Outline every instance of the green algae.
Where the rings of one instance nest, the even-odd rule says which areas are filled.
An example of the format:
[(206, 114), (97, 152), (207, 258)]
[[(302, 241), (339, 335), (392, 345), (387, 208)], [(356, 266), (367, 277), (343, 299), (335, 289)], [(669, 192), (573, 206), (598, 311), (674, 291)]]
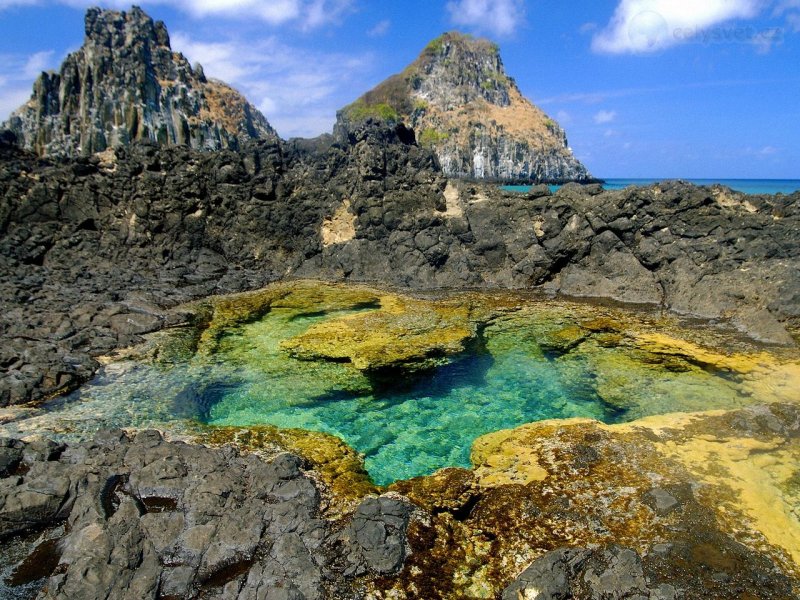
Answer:
[(379, 491), (371, 481), (364, 465), (363, 457), (336, 437), (323, 433), (294, 429), (284, 429), (266, 426), (257, 426), (248, 428), (230, 427), (206, 427), (195, 437), (195, 441), (212, 446), (231, 444), (245, 451), (272, 454), (287, 451), (295, 453), (307, 460), (310, 468), (314, 469), (320, 476), (322, 481), (338, 502), (336, 506), (328, 506), (328, 516), (345, 513), (367, 495)]

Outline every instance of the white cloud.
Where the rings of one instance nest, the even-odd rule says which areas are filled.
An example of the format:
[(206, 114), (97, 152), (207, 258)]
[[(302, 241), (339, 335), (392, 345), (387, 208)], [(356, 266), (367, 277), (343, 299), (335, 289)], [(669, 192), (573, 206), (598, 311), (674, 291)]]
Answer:
[(27, 101), (31, 97), (33, 80), (43, 71), (55, 68), (58, 64), (54, 60), (55, 55), (54, 51), (42, 51), (30, 55), (14, 54), (0, 54), (0, 121), (4, 121), (11, 113)]
[(754, 17), (764, 5), (763, 0), (704, 0), (700, 3), (696, 0), (621, 0), (614, 15), (606, 28), (593, 37), (592, 47), (596, 52), (613, 53), (644, 53), (657, 51), (681, 42), (685, 37), (727, 21)]
[(367, 32), (370, 37), (380, 37), (386, 34), (389, 30), (391, 26), (391, 20), (382, 20), (375, 25), (371, 28)]
[(800, 0), (779, 0), (773, 12), (774, 16), (778, 16), (792, 10), (800, 10)]
[[(236, 19), (257, 19), (273, 26), (292, 24), (306, 30), (315, 29), (336, 21), (353, 8), (355, 0), (140, 0), (135, 3), (143, 6), (165, 4), (172, 6), (198, 17), (207, 17), (212, 16)], [(97, 0), (0, 0), (0, 10), (13, 6), (21, 6), (48, 3), (59, 3), (78, 8), (97, 5)], [(122, 9), (130, 9), (131, 0), (108, 0), (102, 4), (108, 7)]]
[(35, 79), (42, 72), (53, 66), (53, 61), (54, 51), (50, 50), (51, 51), (41, 51), (29, 56), (22, 71), (22, 77), (29, 79)]
[(594, 115), (594, 120), (596, 124), (607, 124), (612, 122), (616, 119), (617, 115), (616, 111), (601, 110)]
[(764, 146), (759, 152), (760, 155), (765, 156), (770, 156), (776, 154), (778, 151), (778, 149), (772, 146)]
[(360, 89), (359, 82), (366, 78), (372, 65), (371, 56), (364, 55), (329, 54), (286, 45), (275, 37), (269, 37), (255, 42), (241, 41), (237, 39), (221, 42), (207, 42), (196, 40), (184, 32), (176, 32), (172, 37), (172, 48), (182, 52), (190, 61), (202, 63), (206, 76), (218, 78), (234, 86), (262, 111), (270, 122), (283, 137), (303, 136), (307, 137), (330, 131), (335, 120), (336, 110), (355, 100), (353, 89)]
[(24, 104), (31, 96), (31, 87), (14, 87), (10, 88), (0, 84), (0, 122), (5, 121), (11, 113)]
[(507, 36), (513, 34), (519, 26), (525, 23), (525, 11), (524, 0), (455, 0), (448, 2), (447, 7), (451, 20), (455, 25), (477, 30), (498, 36)]
[(572, 121), (572, 117), (567, 111), (563, 110), (559, 110), (556, 115), (557, 120), (560, 125), (564, 125), (568, 124)]

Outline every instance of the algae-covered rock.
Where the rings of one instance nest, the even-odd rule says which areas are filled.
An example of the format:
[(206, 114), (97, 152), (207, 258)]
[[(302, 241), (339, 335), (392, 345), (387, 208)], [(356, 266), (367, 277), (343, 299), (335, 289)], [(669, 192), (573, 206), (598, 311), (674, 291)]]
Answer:
[[(481, 437), (473, 446), (474, 471), (446, 469), (429, 477), (396, 483), (392, 487), (428, 511), (425, 518), (412, 521), (408, 531), (412, 552), (398, 579), (377, 582), (382, 597), (415, 598), (497, 597), (506, 589), (511, 599), (550, 589), (584, 598), (627, 581), (646, 598), (728, 599), (755, 592), (759, 597), (794, 598), (800, 590), (797, 496), (791, 483), (796, 473), (800, 416), (797, 405), (777, 405), (727, 412), (657, 417), (613, 427), (586, 420), (541, 422)], [(553, 568), (563, 575), (553, 588)]]
[(310, 281), (293, 282), (274, 284), (261, 290), (212, 298), (197, 305), (197, 311), (205, 316), (205, 325), (199, 347), (202, 352), (213, 353), (222, 334), (232, 327), (258, 319), (274, 308), (290, 309), (298, 316), (377, 306), (380, 294), (365, 287), (340, 285)]
[(287, 451), (298, 455), (307, 460), (311, 468), (315, 470), (329, 490), (336, 503), (327, 507), (331, 515), (339, 515), (345, 513), (351, 505), (367, 495), (378, 491), (365, 469), (363, 457), (337, 437), (324, 433), (293, 429), (284, 429), (270, 426), (246, 427), (211, 427), (199, 433), (197, 441), (214, 446), (232, 444), (244, 451), (274, 454)]
[(471, 320), (470, 305), (457, 302), (441, 302), (418, 300), (407, 297), (386, 295), (381, 298), (381, 310), (360, 314), (350, 315), (316, 325), (303, 334), (282, 343), (282, 347), (293, 357), (304, 360), (325, 360), (351, 363), (357, 370), (374, 372), (388, 369), (413, 370), (427, 369), (443, 364), (449, 356), (460, 353), (477, 334), (477, 325)]

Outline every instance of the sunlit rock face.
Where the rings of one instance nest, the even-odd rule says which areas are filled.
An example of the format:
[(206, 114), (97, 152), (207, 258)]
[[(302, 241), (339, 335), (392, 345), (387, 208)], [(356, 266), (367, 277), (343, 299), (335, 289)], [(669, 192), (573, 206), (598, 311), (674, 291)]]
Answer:
[(593, 177), (573, 155), (564, 131), (557, 123), (524, 97), (514, 81), (506, 72), (497, 46), (491, 42), (452, 31), (432, 41), (415, 61), (401, 73), (391, 77), (340, 112), (340, 125), (368, 117), (404, 121), (414, 127), (419, 143), (434, 150), (445, 173), (450, 176), (511, 181), (587, 181)]
[(82, 47), (67, 57), (57, 73), (42, 73), (35, 83), (31, 99), (13, 114), (3, 126), (15, 134), (19, 145), (42, 156), (70, 156), (89, 155), (140, 140), (150, 141), (162, 145), (183, 145), (198, 149), (238, 148), (245, 139), (275, 139), (277, 135), (260, 112), (235, 90), (222, 82), (207, 79), (199, 65), (193, 68), (181, 54), (171, 49), (169, 35), (163, 22), (155, 22), (136, 6), (128, 12), (88, 9), (85, 20), (86, 37)]
[(798, 404), (780, 404), (706, 414), (661, 416), (610, 427), (586, 420), (542, 422), (481, 437), (473, 444), (473, 469), (445, 469), (431, 476), (396, 483), (391, 488), (425, 509), (425, 517), (413, 522), (408, 530), (412, 553), (399, 577), (375, 582), (383, 597), (413, 598), (422, 589), (427, 597), (537, 598), (544, 591), (552, 598), (593, 598), (625, 593), (645, 598), (710, 598), (722, 600), (750, 593), (766, 597), (793, 598), (798, 594), (800, 521), (797, 514)]

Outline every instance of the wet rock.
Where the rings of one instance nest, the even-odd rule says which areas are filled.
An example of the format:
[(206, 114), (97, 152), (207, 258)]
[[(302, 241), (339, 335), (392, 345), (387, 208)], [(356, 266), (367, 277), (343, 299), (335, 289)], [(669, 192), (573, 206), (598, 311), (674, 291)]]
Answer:
[(428, 477), (395, 483), (391, 489), (409, 498), (424, 511), (409, 522), (408, 541), (411, 551), (397, 578), (379, 580), (376, 586), (385, 596), (447, 598), (477, 597), (530, 598), (564, 598), (727, 599), (745, 593), (778, 598), (792, 598), (799, 583), (794, 553), (797, 525), (784, 495), (794, 498), (797, 492), (770, 482), (772, 478), (793, 469), (799, 449), (791, 432), (776, 440), (776, 431), (796, 422), (798, 407), (755, 410), (760, 425), (741, 430), (743, 423), (757, 421), (752, 409), (716, 415), (670, 415), (612, 427), (584, 420), (537, 423), (481, 437), (473, 445), (473, 471), (447, 469)]
[(477, 328), (468, 306), (457, 302), (429, 302), (387, 294), (381, 298), (381, 308), (371, 312), (330, 320), (314, 326), (304, 333), (281, 343), (281, 347), (294, 357), (305, 360), (328, 360), (349, 362), (358, 370), (370, 372), (419, 370), (445, 363), (448, 357), (462, 352), (469, 341), (477, 336)]
[(10, 476), (22, 462), (25, 443), (15, 440), (2, 438), (0, 441), (0, 478), (4, 478)]
[(565, 598), (635, 598), (639, 600), (670, 598), (661, 590), (648, 590), (640, 557), (632, 550), (613, 546), (599, 550), (570, 549), (553, 551), (534, 562), (509, 586), (502, 593), (503, 600), (518, 600), (522, 598), (534, 598), (544, 600), (559, 600)]
[(405, 535), (412, 509), (408, 503), (391, 498), (381, 497), (367, 499), (359, 505), (354, 514), (348, 532), (351, 550), (347, 558), (351, 565), (348, 572), (360, 575), (368, 571), (381, 575), (395, 574), (402, 566), (406, 555), (406, 546)]

